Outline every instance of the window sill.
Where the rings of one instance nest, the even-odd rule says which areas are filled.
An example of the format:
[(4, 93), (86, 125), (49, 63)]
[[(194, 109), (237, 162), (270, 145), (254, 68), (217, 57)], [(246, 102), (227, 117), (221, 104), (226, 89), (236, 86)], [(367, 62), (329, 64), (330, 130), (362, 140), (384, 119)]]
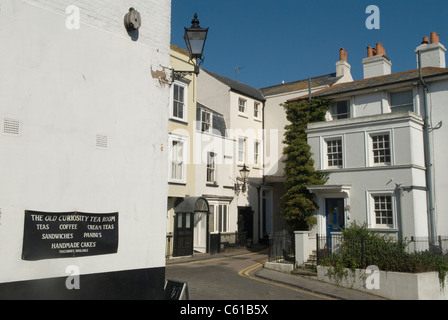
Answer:
[(390, 227), (390, 228), (382, 226), (377, 226), (379, 227), (369, 227), (368, 229), (372, 231), (381, 232), (392, 232), (390, 233), (398, 232), (398, 228)]
[(372, 167), (390, 167), (393, 165), (390, 163), (375, 163), (370, 166)]
[(186, 182), (180, 181), (168, 181), (168, 184), (171, 185), (177, 185), (186, 186), (187, 184)]
[(188, 125), (188, 120), (178, 118), (174, 117), (171, 116), (169, 119), (171, 121), (183, 124)]
[(208, 187), (212, 187), (217, 188), (219, 187), (219, 184), (211, 183), (207, 182), (209, 183), (206, 183), (207, 188)]
[(243, 113), (240, 113), (239, 111), (238, 116), (241, 117), (248, 119), (249, 118), (247, 114)]

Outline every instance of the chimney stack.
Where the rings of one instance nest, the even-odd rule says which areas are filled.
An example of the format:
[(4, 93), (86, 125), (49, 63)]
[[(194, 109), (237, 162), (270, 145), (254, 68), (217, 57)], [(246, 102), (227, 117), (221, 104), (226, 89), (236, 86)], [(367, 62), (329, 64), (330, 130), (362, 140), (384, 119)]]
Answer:
[(383, 45), (381, 43), (377, 43), (375, 48), (367, 47), (367, 56), (364, 60), (363, 58), (364, 76), (365, 79), (375, 77), (391, 74), (391, 68), (392, 64), (388, 57), (386, 56), (386, 52)]
[(427, 36), (423, 38), (422, 44), (416, 48), (417, 60), (417, 67), (419, 67), (418, 62), (418, 57), (419, 51), (421, 54), (421, 68), (427, 67), (446, 68), (446, 61), (445, 54), (447, 50), (440, 42), (439, 34), (432, 32), (429, 38)]
[(351, 67), (349, 63), (348, 62), (347, 54), (347, 50), (342, 48), (339, 51), (339, 60), (336, 64), (336, 77), (341, 77), (341, 79), (337, 81), (340, 83), (352, 82), (353, 80), (351, 73)]

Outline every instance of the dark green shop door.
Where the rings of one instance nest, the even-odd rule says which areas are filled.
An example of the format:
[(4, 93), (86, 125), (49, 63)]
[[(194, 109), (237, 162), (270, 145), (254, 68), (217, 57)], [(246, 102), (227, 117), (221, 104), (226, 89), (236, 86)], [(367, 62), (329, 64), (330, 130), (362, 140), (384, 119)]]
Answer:
[(177, 213), (175, 217), (174, 235), (173, 240), (174, 240), (173, 247), (173, 256), (187, 256), (193, 254), (193, 213)]

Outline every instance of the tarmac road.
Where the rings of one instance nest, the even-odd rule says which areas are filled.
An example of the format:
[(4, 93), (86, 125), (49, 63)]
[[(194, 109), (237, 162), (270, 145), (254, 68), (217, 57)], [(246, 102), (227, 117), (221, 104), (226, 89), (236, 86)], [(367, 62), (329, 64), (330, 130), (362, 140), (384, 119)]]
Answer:
[(311, 278), (264, 269), (263, 265), (267, 258), (266, 252), (247, 252), (196, 257), (184, 259), (172, 259), (167, 261), (166, 272), (166, 279), (188, 282), (189, 296), (190, 300), (251, 300), (256, 301), (265, 300), (382, 300), (381, 298), (355, 290), (347, 289), (318, 281)]

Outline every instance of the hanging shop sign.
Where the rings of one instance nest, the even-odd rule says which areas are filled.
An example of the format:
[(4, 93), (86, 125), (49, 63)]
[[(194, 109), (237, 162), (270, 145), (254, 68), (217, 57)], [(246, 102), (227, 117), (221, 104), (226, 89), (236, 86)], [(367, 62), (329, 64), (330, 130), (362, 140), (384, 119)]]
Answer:
[(99, 255), (116, 253), (118, 249), (118, 213), (98, 214), (76, 212), (58, 213), (52, 213), (33, 211), (25, 211), (22, 259), (30, 261), (47, 259), (68, 258)]

